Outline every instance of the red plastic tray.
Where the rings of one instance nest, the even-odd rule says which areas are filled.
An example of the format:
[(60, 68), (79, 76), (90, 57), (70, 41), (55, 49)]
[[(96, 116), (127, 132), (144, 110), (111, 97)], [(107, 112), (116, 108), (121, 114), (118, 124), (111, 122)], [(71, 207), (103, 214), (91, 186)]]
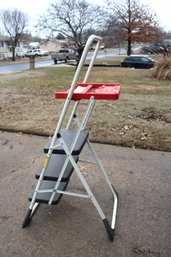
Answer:
[[(121, 86), (120, 84), (91, 84), (85, 83), (87, 84), (81, 83), (77, 83), (74, 91), (72, 96), (72, 100), (90, 99), (91, 95), (92, 96), (97, 100), (115, 100), (119, 98), (119, 94)], [(55, 98), (66, 99), (69, 91), (69, 88), (67, 91), (63, 92), (55, 92)]]

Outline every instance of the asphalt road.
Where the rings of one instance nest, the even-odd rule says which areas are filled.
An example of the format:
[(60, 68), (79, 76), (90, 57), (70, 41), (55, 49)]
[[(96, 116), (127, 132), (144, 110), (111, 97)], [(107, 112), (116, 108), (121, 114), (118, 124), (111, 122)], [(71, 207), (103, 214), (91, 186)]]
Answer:
[[(25, 61), (24, 60), (21, 62), (17, 62), (9, 64), (1, 64), (0, 67), (0, 74), (4, 74), (13, 73), (21, 71), (28, 70), (30, 66), (29, 64), (29, 60)], [(41, 58), (37, 59), (36, 58), (35, 67), (36, 68), (46, 67), (54, 65), (54, 62), (50, 59), (45, 60), (41, 60)], [(119, 50), (117, 49), (115, 50), (109, 50), (99, 51), (97, 58), (103, 58), (107, 56), (114, 56), (119, 54)], [(92, 54), (93, 53), (89, 53), (87, 56), (87, 60), (89, 60), (91, 58)], [(125, 52), (124, 51), (122, 48), (121, 53)]]
[[(1, 63), (0, 68), (0, 74), (4, 74), (13, 73), (21, 71), (28, 70), (30, 67), (29, 61), (25, 61), (21, 62), (14, 63), (3, 65)], [(51, 60), (36, 60), (35, 64), (35, 68), (46, 67), (53, 65), (53, 61)]]

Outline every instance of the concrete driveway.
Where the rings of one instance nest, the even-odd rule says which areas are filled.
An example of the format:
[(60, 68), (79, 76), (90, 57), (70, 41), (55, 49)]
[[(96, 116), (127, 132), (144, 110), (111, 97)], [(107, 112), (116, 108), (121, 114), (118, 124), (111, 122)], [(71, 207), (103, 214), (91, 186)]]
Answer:
[[(171, 152), (164, 152), (143, 150), (107, 145), (94, 144), (97, 153), (107, 171), (112, 182), (119, 194), (119, 202), (115, 238), (114, 242), (110, 242), (108, 239), (102, 223), (93, 206), (89, 200), (85, 199), (67, 196), (63, 196), (61, 202), (56, 206), (41, 205), (33, 217), (29, 227), (22, 229), (21, 226), (29, 204), (27, 198), (29, 192), (36, 181), (34, 175), (37, 169), (44, 158), (43, 149), (44, 144), (48, 141), (48, 138), (16, 133), (0, 132), (0, 193), (1, 197), (0, 220), (0, 256), (3, 257), (76, 257), (135, 257), (171, 257), (171, 216)], [(81, 164), (83, 173), (86, 177), (91, 187), (101, 204), (105, 209), (110, 221), (112, 197), (100, 176), (96, 167), (88, 166)], [(77, 190), (82, 188), (78, 178), (73, 173), (68, 189), (73, 190)], [(87, 159), (91, 158), (86, 146), (81, 156)]]

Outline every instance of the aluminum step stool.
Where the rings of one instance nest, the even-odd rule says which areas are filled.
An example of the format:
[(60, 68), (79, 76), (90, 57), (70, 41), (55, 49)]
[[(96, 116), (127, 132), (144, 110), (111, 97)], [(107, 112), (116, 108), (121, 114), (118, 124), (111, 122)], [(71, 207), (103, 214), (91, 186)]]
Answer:
[[(40, 203), (55, 204), (59, 203), (60, 199), (64, 195), (86, 198), (91, 200), (104, 224), (107, 233), (110, 240), (113, 241), (115, 228), (117, 210), (118, 198), (116, 191), (111, 183), (109, 178), (96, 153), (88, 139), (88, 135), (87, 124), (91, 113), (95, 104), (96, 100), (118, 100), (120, 89), (120, 84), (99, 84), (87, 83), (91, 69), (92, 69), (95, 59), (97, 55), (102, 38), (94, 35), (91, 35), (88, 40), (85, 47), (74, 77), (69, 89), (65, 92), (55, 92), (55, 98), (66, 99), (52, 139), (47, 144), (43, 150), (46, 155), (43, 163), (36, 173), (35, 177), (38, 181), (36, 186), (29, 195), (30, 205), (22, 225), (23, 228), (29, 225), (32, 217)], [(111, 224), (109, 222), (88, 184), (79, 167), (79, 156), (84, 147), (86, 143), (97, 165), (113, 196), (113, 208)], [(73, 171), (77, 174), (85, 190), (85, 193), (79, 193), (66, 191), (66, 189)], [(91, 45), (95, 40), (97, 44), (93, 54), (82, 84), (77, 82), (82, 68)], [(81, 121), (77, 117), (76, 112), (79, 104), (82, 99), (89, 100), (84, 114)], [(69, 119), (65, 129), (62, 128), (66, 115), (68, 109), (72, 100), (75, 102)], [(76, 129), (71, 129), (72, 123), (76, 123)]]

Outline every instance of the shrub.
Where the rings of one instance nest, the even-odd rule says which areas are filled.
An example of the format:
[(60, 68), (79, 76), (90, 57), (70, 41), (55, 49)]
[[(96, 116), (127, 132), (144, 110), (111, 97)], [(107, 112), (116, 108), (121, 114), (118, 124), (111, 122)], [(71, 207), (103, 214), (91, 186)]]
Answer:
[(162, 58), (164, 59), (160, 59), (156, 64), (153, 70), (152, 75), (153, 78), (156, 78), (160, 80), (171, 80), (171, 58)]

